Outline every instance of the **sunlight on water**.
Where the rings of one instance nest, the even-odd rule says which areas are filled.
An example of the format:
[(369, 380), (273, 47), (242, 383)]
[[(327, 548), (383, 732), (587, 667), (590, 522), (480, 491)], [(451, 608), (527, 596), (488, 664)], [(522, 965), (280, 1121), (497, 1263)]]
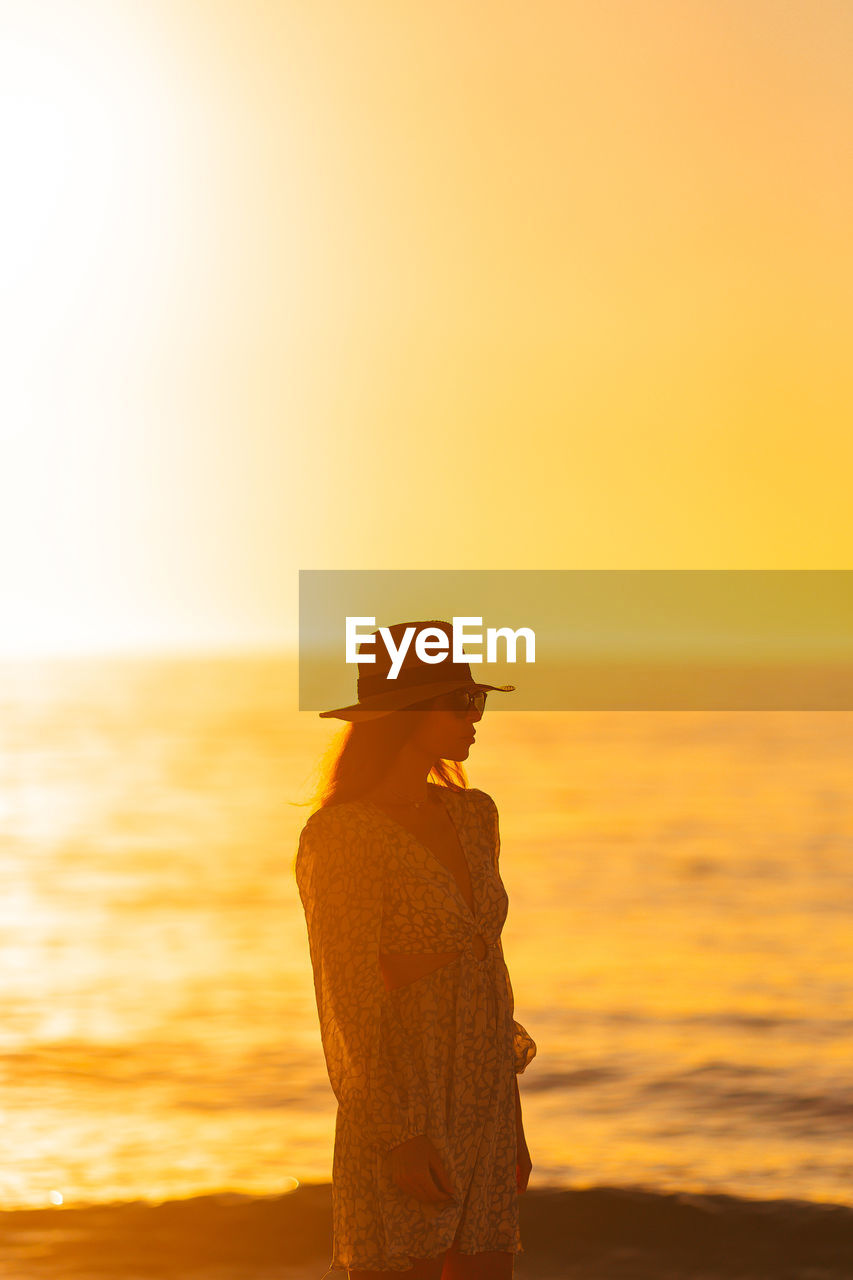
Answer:
[[(310, 713), (296, 714), (296, 670), (282, 660), (2, 664), (0, 779), (0, 958), (5, 988), (0, 1036), (5, 1154), (0, 1165), (0, 1206), (68, 1204), (91, 1200), (164, 1199), (226, 1189), (273, 1195), (331, 1176), (335, 1107), (322, 1059), (304, 921), (293, 877), (293, 860), (313, 769), (333, 729)], [(511, 901), (503, 939), (520, 1020), (537, 1040), (538, 1055), (520, 1080), (527, 1136), (534, 1162), (531, 1185), (608, 1183), (851, 1201), (853, 996), (848, 934), (853, 895), (853, 827), (848, 779), (853, 713), (487, 713), (468, 764), (469, 781), (494, 795), (501, 813), (501, 870)]]

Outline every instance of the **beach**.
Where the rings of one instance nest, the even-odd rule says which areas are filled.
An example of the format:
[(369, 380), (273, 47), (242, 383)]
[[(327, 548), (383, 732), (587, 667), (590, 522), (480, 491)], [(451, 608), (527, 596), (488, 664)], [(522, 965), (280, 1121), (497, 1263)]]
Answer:
[[(791, 1200), (751, 1201), (723, 1195), (666, 1194), (635, 1188), (595, 1187), (582, 1189), (528, 1189), (519, 1202), (524, 1251), (516, 1256), (515, 1277), (525, 1280), (724, 1280), (848, 1280), (853, 1272), (853, 1207)], [(304, 1185), (285, 1196), (208, 1195), (157, 1204), (141, 1201), (76, 1208), (6, 1211), (0, 1217), (3, 1244), (0, 1278), (12, 1280), (323, 1280), (331, 1255), (331, 1186), (321, 1183)]]

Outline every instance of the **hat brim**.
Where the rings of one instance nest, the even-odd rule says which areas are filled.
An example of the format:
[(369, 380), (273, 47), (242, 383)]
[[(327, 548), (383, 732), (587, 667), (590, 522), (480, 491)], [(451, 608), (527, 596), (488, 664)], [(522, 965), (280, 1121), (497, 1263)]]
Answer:
[(360, 722), (387, 716), (395, 711), (405, 709), (415, 703), (463, 688), (472, 690), (509, 692), (517, 689), (514, 685), (498, 686), (472, 681), (457, 681), (429, 683), (381, 693), (355, 704), (318, 713), (321, 718), (336, 718), (352, 722)]

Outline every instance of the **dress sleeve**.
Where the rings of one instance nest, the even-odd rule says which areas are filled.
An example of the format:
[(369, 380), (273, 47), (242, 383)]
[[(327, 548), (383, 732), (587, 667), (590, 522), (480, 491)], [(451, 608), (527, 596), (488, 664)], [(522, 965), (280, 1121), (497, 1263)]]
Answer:
[(426, 1129), (426, 1109), (412, 1063), (394, 1063), (393, 1071), (381, 1052), (381, 1030), (385, 989), (379, 965), (382, 906), (382, 867), (373, 857), (361, 831), (333, 809), (313, 813), (301, 832), (295, 866), (297, 885), (305, 913), (321, 1039), (330, 1082), (342, 1113), (350, 1117), (370, 1148), (385, 1152)]
[[(516, 1074), (522, 1074), (537, 1053), (537, 1045), (523, 1026), (513, 1018), (513, 1052)], [(491, 825), (494, 844), (494, 870), (499, 874), (500, 839), (498, 810), (494, 800), (486, 792), (481, 792), (487, 810), (488, 820)], [(514, 996), (509, 972), (504, 957), (502, 942), (499, 937), (498, 945), (505, 981), (510, 1013), (514, 1014)]]

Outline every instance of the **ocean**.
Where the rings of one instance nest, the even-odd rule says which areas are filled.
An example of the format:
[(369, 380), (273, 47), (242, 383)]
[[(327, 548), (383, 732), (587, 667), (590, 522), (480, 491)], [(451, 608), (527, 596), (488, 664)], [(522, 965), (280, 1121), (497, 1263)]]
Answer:
[[(139, 1200), (156, 1203), (227, 1192), (261, 1199), (330, 1180), (336, 1109), (321, 1050), (304, 921), (292, 867), (321, 753), (339, 728), (297, 709), (296, 667), (291, 657), (265, 656), (75, 659), (0, 663), (0, 981), (2, 985), (0, 1210), (78, 1207)], [(853, 1204), (853, 800), (850, 783), (853, 712), (513, 712), (488, 708), (466, 767), (469, 784), (490, 792), (501, 811), (501, 871), (511, 902), (503, 937), (518, 1017), (537, 1042), (538, 1055), (519, 1079), (534, 1189), (610, 1188)]]

